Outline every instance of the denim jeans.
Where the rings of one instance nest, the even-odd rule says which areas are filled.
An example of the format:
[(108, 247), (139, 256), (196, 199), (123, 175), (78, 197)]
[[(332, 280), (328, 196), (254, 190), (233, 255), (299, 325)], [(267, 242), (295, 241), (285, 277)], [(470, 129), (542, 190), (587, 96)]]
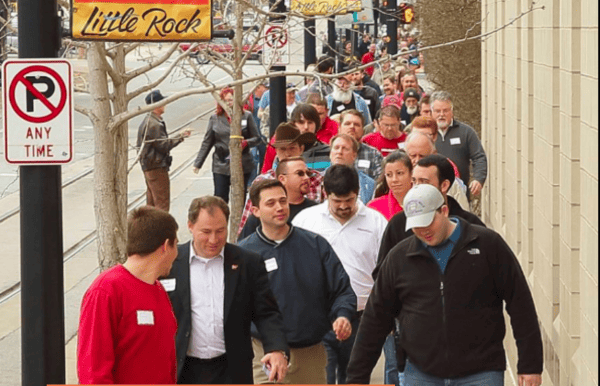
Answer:
[[(230, 176), (228, 175), (213, 173), (214, 193), (215, 196), (220, 197), (228, 203), (229, 199), (231, 180)], [(244, 174), (244, 198), (247, 190), (247, 183), (251, 174), (249, 173)]]
[(388, 335), (385, 342), (383, 347), (385, 359), (384, 378), (384, 384), (389, 385), (402, 386), (403, 384), (402, 380), (403, 374), (398, 371), (397, 362), (395, 342), (393, 335)]
[(439, 378), (422, 372), (413, 364), (407, 360), (404, 375), (404, 385), (407, 386), (504, 386), (504, 371), (486, 371), (459, 378), (447, 379)]
[(349, 338), (341, 342), (337, 340), (334, 331), (329, 331), (323, 339), (323, 342), (327, 352), (327, 384), (346, 384), (347, 370), (351, 352), (352, 350), (359, 324), (359, 320), (357, 317), (352, 323), (352, 333)]

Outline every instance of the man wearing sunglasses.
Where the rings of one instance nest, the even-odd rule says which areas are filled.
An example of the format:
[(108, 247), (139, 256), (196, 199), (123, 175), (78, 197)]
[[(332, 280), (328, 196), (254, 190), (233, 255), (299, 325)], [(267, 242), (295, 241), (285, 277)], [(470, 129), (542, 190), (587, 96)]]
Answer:
[[(289, 207), (289, 222), (302, 210), (318, 204), (314, 201), (304, 197), (310, 190), (310, 177), (315, 173), (308, 169), (302, 157), (293, 157), (282, 160), (278, 165), (276, 169), (276, 179), (282, 183), (287, 192)], [(255, 232), (261, 221), (251, 214), (238, 237), (238, 242)]]

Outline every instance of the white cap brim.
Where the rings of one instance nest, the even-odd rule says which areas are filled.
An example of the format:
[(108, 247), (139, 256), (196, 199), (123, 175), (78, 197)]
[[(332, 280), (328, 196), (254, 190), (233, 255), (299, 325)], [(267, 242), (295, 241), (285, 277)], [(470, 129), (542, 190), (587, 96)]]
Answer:
[(426, 227), (430, 225), (433, 221), (435, 214), (436, 210), (432, 211), (432, 212), (410, 217), (407, 216), (407, 220), (405, 230), (406, 231), (416, 227)]

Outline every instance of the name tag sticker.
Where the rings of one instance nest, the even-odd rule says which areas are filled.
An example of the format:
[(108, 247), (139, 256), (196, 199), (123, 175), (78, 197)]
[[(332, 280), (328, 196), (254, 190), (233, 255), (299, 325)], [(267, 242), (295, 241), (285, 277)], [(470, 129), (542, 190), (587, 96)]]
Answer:
[(399, 149), (403, 149), (405, 148), (405, 144), (406, 143), (402, 142), (397, 144)]
[(154, 320), (153, 311), (147, 310), (137, 310), (137, 321), (138, 325), (154, 325)]
[(364, 160), (364, 159), (362, 160), (358, 160), (358, 167), (361, 168), (369, 168), (370, 166), (370, 161), (368, 160)]
[(460, 145), (461, 143), (460, 138), (458, 137), (454, 138), (450, 138), (450, 144), (453, 145)]
[(271, 259), (265, 260), (265, 264), (267, 272), (270, 272), (278, 269), (278, 266), (275, 258), (269, 258)]
[(164, 288), (166, 292), (171, 292), (175, 290), (176, 288), (176, 279), (174, 278), (169, 278), (171, 279), (166, 279), (160, 280), (160, 282)]
[(247, 124), (247, 120), (241, 120), (241, 126), (246, 126)]
[(338, 105), (337, 108), (338, 111), (341, 111), (345, 109), (345, 106), (343, 105)]
[(365, 99), (366, 104), (369, 105), (371, 104), (371, 100), (369, 99)]

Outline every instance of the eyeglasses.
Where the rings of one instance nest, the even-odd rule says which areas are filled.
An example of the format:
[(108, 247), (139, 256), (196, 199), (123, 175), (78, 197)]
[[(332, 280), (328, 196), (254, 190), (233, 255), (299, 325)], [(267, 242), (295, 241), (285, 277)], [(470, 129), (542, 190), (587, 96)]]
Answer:
[(399, 128), (400, 126), (399, 122), (398, 124), (380, 124), (381, 127), (385, 129), (390, 129)]
[(295, 174), (300, 177), (303, 177), (306, 176), (310, 178), (315, 174), (311, 171), (307, 170), (306, 171), (302, 170), (298, 170), (293, 173), (283, 173), (284, 175)]

